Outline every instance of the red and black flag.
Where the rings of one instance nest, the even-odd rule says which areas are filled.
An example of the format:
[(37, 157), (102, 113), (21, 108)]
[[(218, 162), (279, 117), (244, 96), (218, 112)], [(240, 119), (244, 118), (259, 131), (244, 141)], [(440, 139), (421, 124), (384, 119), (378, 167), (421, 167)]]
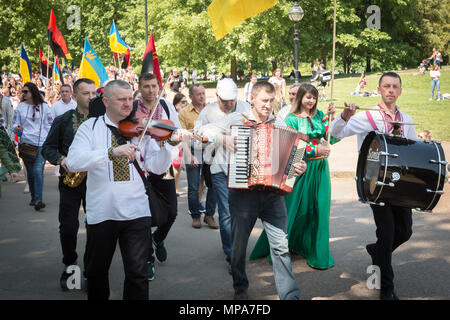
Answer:
[(47, 57), (44, 55), (39, 45), (39, 53), (40, 61), (39, 65), (41, 70), (42, 77), (43, 76), (47, 78), (51, 78), (52, 76), (52, 67), (51, 67)]
[(64, 39), (62, 34), (59, 30), (56, 25), (56, 20), (52, 9), (51, 12), (48, 28), (48, 34), (49, 44), (55, 56), (59, 56), (68, 59), (68, 60), (72, 60), (72, 58), (69, 53)]
[(160, 87), (162, 87), (162, 82), (160, 68), (155, 46), (154, 41), (153, 35), (152, 31), (151, 31), (149, 40), (145, 51), (142, 59), (143, 61), (142, 69), (141, 73), (153, 73), (159, 81)]

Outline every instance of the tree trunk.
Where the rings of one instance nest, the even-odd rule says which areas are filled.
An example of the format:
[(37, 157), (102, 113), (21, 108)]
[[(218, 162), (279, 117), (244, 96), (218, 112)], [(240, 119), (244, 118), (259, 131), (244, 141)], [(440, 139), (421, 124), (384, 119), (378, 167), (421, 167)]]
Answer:
[(237, 78), (237, 61), (235, 56), (234, 55), (231, 59), (231, 66), (230, 70), (231, 74), (231, 78), (236, 81), (237, 80), (236, 76)]
[(366, 56), (366, 70), (364, 71), (368, 72), (371, 72), (371, 60), (370, 56)]
[(271, 60), (272, 66), (272, 70), (273, 72), (276, 68), (277, 70), (277, 61), (275, 60)]

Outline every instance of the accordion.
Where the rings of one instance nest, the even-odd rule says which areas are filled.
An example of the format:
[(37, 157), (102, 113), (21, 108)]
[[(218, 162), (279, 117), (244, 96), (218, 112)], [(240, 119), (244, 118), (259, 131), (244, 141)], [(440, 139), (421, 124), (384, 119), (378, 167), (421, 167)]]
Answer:
[(245, 189), (268, 190), (283, 195), (292, 192), (296, 177), (294, 176), (295, 172), (293, 165), (303, 159), (307, 142), (309, 137), (291, 128), (284, 126), (278, 126), (270, 123), (250, 126), (236, 125), (231, 125), (231, 136), (236, 137), (236, 152), (229, 155), (228, 164), (228, 188), (233, 189)]

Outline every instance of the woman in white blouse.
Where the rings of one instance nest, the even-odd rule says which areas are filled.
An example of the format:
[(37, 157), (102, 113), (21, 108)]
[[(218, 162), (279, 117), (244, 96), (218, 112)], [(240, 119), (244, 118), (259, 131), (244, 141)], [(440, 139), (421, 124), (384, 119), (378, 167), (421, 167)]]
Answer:
[(37, 155), (34, 159), (30, 158), (22, 157), (26, 169), (28, 182), (31, 196), (30, 206), (34, 206), (37, 211), (45, 207), (42, 196), (43, 192), (43, 185), (45, 160), (41, 153), (42, 146), (50, 129), (53, 119), (48, 106), (44, 101), (37, 86), (31, 82), (26, 82), (22, 90), (22, 102), (17, 106), (14, 117), (13, 124), (13, 128), (20, 138), (19, 144), (27, 144), (38, 148)]

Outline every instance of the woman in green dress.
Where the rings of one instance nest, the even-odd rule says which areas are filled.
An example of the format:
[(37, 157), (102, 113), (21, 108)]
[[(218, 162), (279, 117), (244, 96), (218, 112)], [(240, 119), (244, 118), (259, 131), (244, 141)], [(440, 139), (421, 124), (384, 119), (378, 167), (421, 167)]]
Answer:
[[(288, 239), (290, 251), (298, 253), (305, 257), (308, 265), (313, 268), (320, 269), (328, 269), (335, 265), (329, 247), (329, 222), (331, 191), (331, 185), (329, 168), (327, 158), (330, 152), (330, 148), (327, 143), (328, 117), (322, 111), (317, 109), (318, 91), (312, 84), (302, 84), (298, 91), (290, 113), (285, 120), (287, 125), (309, 136), (310, 139), (305, 152), (308, 165), (306, 172), (296, 182), (292, 193), (285, 196), (288, 219)], [(270, 262), (268, 238), (264, 231), (263, 231), (250, 256), (250, 260), (268, 256)], [(334, 107), (330, 104), (329, 110), (334, 116)], [(331, 137), (332, 144), (339, 140)]]

